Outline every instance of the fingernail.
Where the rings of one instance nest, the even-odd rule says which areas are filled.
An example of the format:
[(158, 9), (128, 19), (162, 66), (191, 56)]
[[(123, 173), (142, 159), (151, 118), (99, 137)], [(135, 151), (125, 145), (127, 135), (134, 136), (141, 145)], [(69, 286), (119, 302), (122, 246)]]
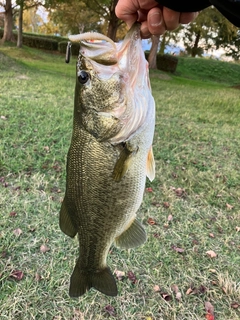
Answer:
[(160, 26), (162, 22), (162, 18), (160, 14), (161, 13), (153, 13), (152, 16), (151, 14), (149, 18), (150, 24), (153, 28), (154, 27)]

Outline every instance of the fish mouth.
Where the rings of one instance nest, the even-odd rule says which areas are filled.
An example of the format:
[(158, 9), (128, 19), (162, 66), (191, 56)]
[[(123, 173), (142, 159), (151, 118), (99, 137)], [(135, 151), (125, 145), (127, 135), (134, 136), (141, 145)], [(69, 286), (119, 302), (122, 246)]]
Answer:
[(139, 40), (141, 40), (140, 31), (140, 23), (136, 22), (130, 29), (122, 42), (116, 43), (108, 37), (102, 34), (95, 32), (89, 32), (81, 34), (75, 35), (70, 35), (69, 38), (72, 42), (80, 42), (80, 54), (85, 58), (96, 62), (102, 65), (114, 65), (120, 62), (120, 67), (123, 66), (123, 61), (122, 57), (127, 48), (130, 42), (134, 43)]

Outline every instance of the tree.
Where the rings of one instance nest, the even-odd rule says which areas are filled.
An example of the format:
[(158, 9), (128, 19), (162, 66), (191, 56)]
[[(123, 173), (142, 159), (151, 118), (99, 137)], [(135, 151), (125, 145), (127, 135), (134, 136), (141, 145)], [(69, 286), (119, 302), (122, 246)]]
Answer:
[(50, 16), (52, 20), (60, 26), (60, 33), (64, 35), (68, 33), (76, 33), (90, 31), (97, 31), (102, 32), (108, 35), (111, 39), (115, 41), (117, 36), (117, 31), (123, 22), (118, 19), (115, 14), (115, 8), (118, 0), (51, 0), (47, 1), (47, 6), (50, 12)]
[(152, 44), (148, 58), (149, 66), (150, 69), (157, 69), (157, 63), (156, 59), (157, 55), (158, 47), (160, 39), (160, 36), (152, 35), (151, 38)]
[(13, 13), (12, 2), (11, 0), (7, 0), (4, 2), (0, 2), (0, 4), (4, 9), (4, 32), (2, 40), (2, 42), (8, 41), (12, 41), (14, 39), (13, 32)]
[(19, 18), (18, 27), (18, 34), (17, 47), (20, 48), (22, 47), (23, 41), (22, 29), (23, 25), (23, 12), (24, 0), (20, 0), (19, 3), (19, 15), (18, 20)]
[(239, 50), (238, 39), (239, 39), (238, 32), (238, 28), (229, 22), (217, 9), (213, 7), (209, 7), (201, 12), (198, 16), (192, 23), (181, 29), (181, 31), (179, 34), (184, 43), (187, 52), (193, 57), (197, 55), (201, 56), (203, 52), (212, 49), (217, 49), (221, 47), (229, 50), (228, 55), (232, 55), (236, 55), (237, 47)]

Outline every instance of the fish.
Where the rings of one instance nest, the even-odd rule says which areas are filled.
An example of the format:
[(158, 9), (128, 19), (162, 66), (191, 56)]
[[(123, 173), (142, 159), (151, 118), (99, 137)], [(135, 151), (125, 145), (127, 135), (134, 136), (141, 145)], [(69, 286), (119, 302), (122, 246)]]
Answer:
[(92, 32), (69, 36), (71, 42), (80, 42), (80, 49), (76, 67), (76, 78), (73, 119), (73, 128), (70, 146), (67, 157), (65, 194), (61, 205), (59, 222), (62, 232), (73, 238), (78, 234), (79, 246), (79, 256), (70, 279), (69, 297), (78, 297), (84, 295), (91, 287), (108, 296), (116, 296), (118, 292), (115, 278), (107, 263), (107, 256), (112, 244), (125, 249), (133, 248), (144, 244), (147, 238), (144, 228), (136, 216), (144, 195), (146, 176), (152, 181), (155, 175), (155, 165), (152, 147), (155, 123), (155, 104), (150, 85), (148, 64), (145, 58), (142, 48), (139, 23), (135, 23), (128, 32), (122, 42), (116, 43), (102, 34)]

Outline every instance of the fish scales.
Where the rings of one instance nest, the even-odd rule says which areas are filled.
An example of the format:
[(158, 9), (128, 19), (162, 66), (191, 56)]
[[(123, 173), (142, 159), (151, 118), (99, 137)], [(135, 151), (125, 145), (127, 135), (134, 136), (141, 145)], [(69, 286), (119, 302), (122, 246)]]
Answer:
[[(143, 197), (145, 186), (146, 174), (152, 179), (154, 175), (154, 161), (151, 150), (154, 126), (154, 101), (150, 93), (150, 88), (144, 93), (142, 109), (149, 108), (149, 112), (142, 110), (135, 115), (137, 119), (133, 119), (131, 108), (136, 108), (134, 101), (134, 96), (137, 83), (128, 95), (130, 77), (120, 57), (113, 63), (113, 67), (106, 62), (104, 76), (100, 73), (104, 58), (104, 54), (101, 55), (101, 63), (96, 59), (92, 61), (94, 54), (91, 55), (91, 59), (87, 57), (87, 50), (93, 50), (89, 44), (80, 43), (83, 48), (80, 54), (77, 69), (73, 130), (72, 139), (67, 158), (67, 173), (66, 190), (60, 213), (60, 226), (63, 232), (72, 237), (78, 234), (79, 244), (79, 257), (71, 277), (69, 293), (72, 297), (79, 297), (92, 287), (107, 295), (114, 296), (118, 294), (115, 280), (106, 262), (109, 249), (113, 243), (121, 247), (130, 248), (143, 244), (146, 240), (146, 235), (142, 226), (135, 218)], [(140, 39), (139, 25), (135, 25), (129, 32), (123, 45), (127, 47)], [(147, 73), (145, 75), (145, 80), (149, 86)], [(135, 68), (131, 68), (133, 73)], [(119, 51), (124, 50), (120, 47)]]

